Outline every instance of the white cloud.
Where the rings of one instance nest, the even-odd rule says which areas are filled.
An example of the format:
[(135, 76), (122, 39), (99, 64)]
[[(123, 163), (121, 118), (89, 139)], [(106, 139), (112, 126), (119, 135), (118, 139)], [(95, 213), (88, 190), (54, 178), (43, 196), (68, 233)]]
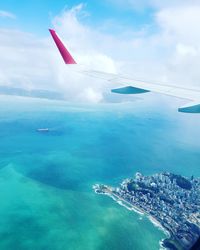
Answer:
[(12, 13), (7, 11), (1, 10), (0, 11), (0, 17), (5, 18), (9, 18), (14, 19), (17, 17)]
[(97, 103), (103, 100), (103, 96), (101, 92), (102, 91), (96, 91), (91, 87), (87, 87), (89, 88), (85, 88), (82, 93), (81, 91), (80, 94), (77, 96), (79, 101), (80, 101), (80, 100), (84, 102), (86, 100), (87, 100), (92, 103)]
[(44, 86), (43, 81), (48, 81), (48, 76), (49, 72), (48, 65), (48, 56), (47, 43), (44, 41), (39, 39), (31, 34), (15, 30), (1, 29), (0, 32), (0, 52), (1, 56), (0, 65), (0, 85), (9, 85), (28, 88), (39, 87), (39, 85)]
[(200, 21), (200, 6), (193, 6), (191, 3), (191, 6), (179, 6), (163, 9), (158, 12), (156, 16), (156, 20), (161, 30), (159, 34), (160, 41), (169, 52), (166, 59), (167, 63), (165, 64), (166, 72), (169, 81), (172, 80), (175, 82), (181, 83), (185, 85), (191, 85), (200, 86), (200, 77), (198, 69), (200, 66), (200, 34), (198, 31), (197, 25)]
[(177, 54), (179, 54), (181, 56), (196, 56), (198, 52), (197, 49), (194, 48), (194, 47), (182, 44), (177, 44)]

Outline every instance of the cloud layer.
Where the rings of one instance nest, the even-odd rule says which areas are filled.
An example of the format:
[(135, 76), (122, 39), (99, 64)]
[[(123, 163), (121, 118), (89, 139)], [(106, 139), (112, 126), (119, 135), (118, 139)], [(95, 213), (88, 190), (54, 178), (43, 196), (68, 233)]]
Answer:
[[(116, 35), (112, 33), (108, 34), (84, 24), (83, 21), (86, 15), (85, 8), (83, 4), (78, 5), (71, 9), (65, 9), (57, 16), (53, 18), (52, 23), (54, 27), (73, 53), (76, 60), (80, 63), (96, 69), (115, 73), (119, 72), (133, 75), (137, 78), (141, 78), (152, 81), (173, 83), (190, 87), (195, 86), (200, 87), (200, 76), (199, 72), (200, 62), (200, 34), (197, 26), (200, 21), (200, 5), (194, 2), (190, 4), (186, 1), (163, 1), (159, 4), (160, 1), (152, 0), (151, 3), (156, 9), (154, 13), (154, 24), (146, 26), (142, 31), (124, 28), (124, 33)], [(18, 30), (6, 29), (0, 29), (0, 52), (1, 56), (0, 65), (0, 84), (27, 88), (44, 88), (63, 92), (69, 101), (94, 102), (99, 102), (104, 100), (104, 93), (109, 90), (111, 86), (107, 83), (103, 81), (89, 78), (72, 72), (65, 66), (50, 36), (42, 38)], [(133, 6), (137, 1), (126, 1)], [(144, 6), (147, 6), (147, 2), (143, 1)]]

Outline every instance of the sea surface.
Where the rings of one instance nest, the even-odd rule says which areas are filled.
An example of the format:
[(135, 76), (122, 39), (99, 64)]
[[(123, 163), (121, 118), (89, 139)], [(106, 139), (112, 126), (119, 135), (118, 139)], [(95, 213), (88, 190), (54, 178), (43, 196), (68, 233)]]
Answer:
[[(200, 177), (200, 114), (183, 114), (176, 112), (180, 101), (168, 98), (152, 104), (150, 99), (124, 103), (115, 103), (92, 105), (73, 105), (63, 101), (52, 101), (18, 97), (0, 96), (0, 250), (7, 250), (128, 250), (159, 250), (159, 241), (167, 236), (162, 231), (154, 226), (147, 218), (120, 206), (108, 197), (97, 195), (92, 189), (92, 184), (101, 183), (117, 186), (125, 178), (133, 176), (137, 171), (145, 175), (150, 175), (158, 172), (167, 171), (188, 176)], [(49, 128), (49, 132), (38, 132), (37, 128)]]

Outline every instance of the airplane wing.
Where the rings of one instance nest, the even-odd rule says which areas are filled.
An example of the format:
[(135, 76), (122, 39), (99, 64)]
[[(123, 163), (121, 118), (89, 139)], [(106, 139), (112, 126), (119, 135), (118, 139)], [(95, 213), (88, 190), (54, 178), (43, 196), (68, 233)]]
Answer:
[(183, 106), (178, 109), (179, 112), (196, 113), (200, 113), (200, 89), (195, 89), (175, 86), (171, 85), (163, 84), (158, 84), (132, 78), (132, 77), (120, 75), (121, 74), (114, 74), (93, 70), (88, 70), (84, 69), (78, 65), (64, 45), (64, 44), (53, 29), (49, 30), (60, 53), (65, 63), (69, 65), (74, 65), (71, 69), (83, 74), (91, 76), (91, 77), (103, 79), (108, 81), (114, 83), (120, 87), (110, 90), (114, 93), (123, 94), (140, 94), (148, 92), (153, 92), (172, 96), (188, 100), (188, 104)]

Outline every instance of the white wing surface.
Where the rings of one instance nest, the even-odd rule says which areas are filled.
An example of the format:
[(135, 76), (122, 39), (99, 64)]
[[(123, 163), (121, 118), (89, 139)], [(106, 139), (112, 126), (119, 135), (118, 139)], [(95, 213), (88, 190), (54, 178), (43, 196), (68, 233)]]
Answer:
[(148, 92), (153, 92), (172, 96), (188, 100), (189, 104), (179, 108), (179, 112), (196, 113), (200, 113), (200, 89), (195, 89), (176, 86), (164, 84), (158, 84), (140, 80), (135, 79), (131, 77), (117, 74), (113, 74), (99, 71), (91, 70), (86, 70), (81, 67), (77, 65), (75, 61), (58, 36), (54, 30), (49, 30), (64, 60), (65, 64), (72, 65), (71, 69), (84, 74), (91, 76), (91, 77), (103, 79), (116, 84), (119, 87), (111, 90), (112, 92), (120, 94), (140, 94)]

